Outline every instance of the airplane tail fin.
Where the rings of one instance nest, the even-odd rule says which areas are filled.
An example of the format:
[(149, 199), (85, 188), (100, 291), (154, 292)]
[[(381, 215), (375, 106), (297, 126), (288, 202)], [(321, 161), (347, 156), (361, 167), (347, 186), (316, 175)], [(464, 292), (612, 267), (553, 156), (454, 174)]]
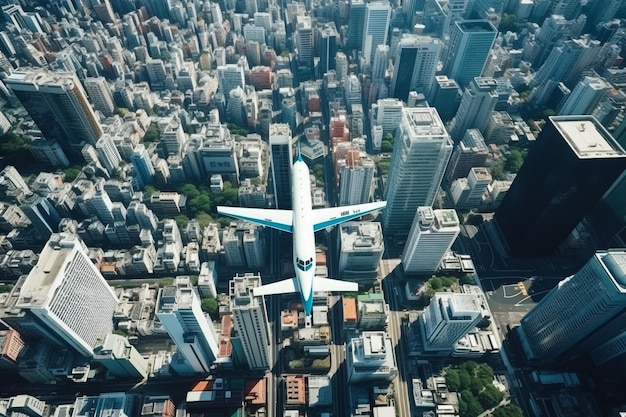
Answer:
[(253, 292), (254, 296), (273, 295), (278, 294), (282, 294), (293, 293), (298, 291), (297, 283), (297, 279), (295, 277), (272, 283), (263, 285), (259, 287), (254, 287)]
[(316, 276), (313, 280), (313, 292), (353, 292), (358, 291), (358, 283), (339, 280), (319, 277)]

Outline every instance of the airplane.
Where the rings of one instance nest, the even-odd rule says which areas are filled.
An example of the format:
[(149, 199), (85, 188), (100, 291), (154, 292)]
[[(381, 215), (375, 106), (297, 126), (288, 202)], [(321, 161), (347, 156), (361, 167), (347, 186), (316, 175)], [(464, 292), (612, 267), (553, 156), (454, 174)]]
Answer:
[(313, 292), (330, 291), (347, 292), (358, 291), (358, 284), (356, 283), (315, 276), (316, 255), (315, 250), (315, 232), (362, 216), (385, 207), (386, 201), (339, 207), (312, 209), (309, 169), (298, 151), (297, 159), (292, 165), (291, 171), (292, 179), (291, 193), (292, 199), (292, 210), (247, 208), (218, 206), (216, 211), (227, 216), (251, 222), (293, 234), (293, 262), (296, 277), (260, 286), (253, 289), (253, 294), (257, 296), (294, 293), (299, 291), (308, 322), (312, 313)]

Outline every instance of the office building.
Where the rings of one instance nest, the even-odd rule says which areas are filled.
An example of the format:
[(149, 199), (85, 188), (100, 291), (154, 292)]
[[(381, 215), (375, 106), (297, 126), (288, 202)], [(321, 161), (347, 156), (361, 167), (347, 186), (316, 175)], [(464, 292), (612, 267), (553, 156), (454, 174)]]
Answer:
[(261, 285), (261, 277), (257, 274), (248, 273), (244, 275), (236, 275), (229, 283), (229, 293), (234, 325), (237, 339), (241, 342), (245, 362), (250, 370), (254, 371), (271, 369), (273, 362), (271, 351), (271, 335), (268, 323), (268, 317), (263, 297), (253, 295), (253, 289)]
[(235, 64), (229, 64), (225, 65), (221, 65), (217, 67), (217, 74), (219, 86), (219, 90), (225, 97), (229, 96), (230, 91), (238, 87), (245, 88), (246, 84), (245, 85), (244, 69), (242, 66)]
[(21, 203), (29, 196), (33, 194), (24, 179), (14, 166), (8, 165), (0, 172), (0, 197), (2, 197), (3, 201), (8, 202)]
[(472, 167), (467, 178), (460, 178), (452, 182), (450, 189), (451, 198), (455, 208), (459, 210), (469, 210), (481, 207), (485, 202), (484, 196), (492, 182), (492, 177), (487, 168), (477, 167)]
[(148, 360), (142, 357), (135, 347), (130, 344), (127, 337), (116, 334), (108, 334), (102, 344), (95, 348), (93, 359), (107, 369), (107, 376), (117, 378), (128, 378), (143, 379), (147, 378), (150, 364)]
[(391, 13), (391, 7), (387, 0), (373, 2), (365, 4), (365, 11), (363, 31), (363, 43), (361, 49), (366, 64), (371, 65), (377, 46), (387, 44), (387, 39), (389, 28)]
[(360, 222), (353, 221), (340, 224), (339, 237), (340, 250), (338, 268), (340, 278), (347, 280), (354, 281), (365, 286), (373, 283), (377, 276), (379, 266), (384, 250), (384, 244), (381, 224), (378, 222)]
[(435, 81), (435, 75), (440, 54), (443, 45), (439, 39), (426, 36), (408, 35), (404, 35), (400, 40), (398, 44), (394, 66), (394, 72), (391, 81), (391, 96), (402, 100), (406, 102), (410, 91), (415, 91), (429, 96), (432, 86)]
[(261, 229), (256, 225), (251, 223), (238, 221), (240, 222), (231, 222), (230, 226), (224, 230), (222, 241), (227, 262), (229, 266), (236, 268), (246, 268), (256, 270), (263, 268), (265, 264), (265, 259), (264, 240), (261, 234)]
[(44, 240), (48, 239), (52, 233), (57, 232), (59, 223), (61, 221), (61, 217), (56, 209), (48, 199), (37, 195), (33, 195), (26, 199), (20, 207), (32, 224), (39, 239)]
[[(72, 417), (96, 417), (119, 416), (133, 416), (134, 410), (139, 409), (140, 403), (138, 403), (139, 397), (133, 394), (127, 394), (123, 392), (115, 392), (113, 393), (103, 393), (96, 396), (87, 396), (85, 395), (77, 397), (73, 405)], [(62, 410), (68, 413), (72, 411)]]
[(320, 80), (327, 72), (336, 68), (335, 61), (335, 57), (337, 50), (337, 40), (338, 34), (334, 26), (329, 25), (319, 30), (319, 52), (320, 60), (318, 65), (319, 67), (319, 76)]
[(497, 34), (497, 30), (492, 23), (486, 20), (461, 20), (454, 23), (451, 28), (447, 56), (444, 63), (443, 73), (457, 82), (461, 87), (465, 87), (476, 77), (481, 77)]
[(512, 118), (508, 112), (504, 111), (494, 111), (488, 118), (488, 120), (483, 132), (484, 139), (487, 144), (508, 144), (509, 142), (519, 140), (519, 138), (516, 133), (516, 126)]
[(133, 165), (136, 176), (139, 186), (143, 188), (146, 185), (151, 184), (155, 173), (155, 171), (148, 152), (144, 144), (137, 144), (131, 156), (131, 162)]
[(361, 330), (384, 330), (388, 320), (387, 312), (385, 307), (386, 303), (382, 293), (372, 293), (370, 294), (363, 294), (357, 295), (358, 327)]
[(442, 122), (434, 108), (424, 107), (420, 108), (403, 108), (403, 115), (399, 128), (396, 133), (390, 169), (384, 195), (387, 205), (383, 213), (383, 224), (386, 233), (404, 235), (408, 233), (414, 218), (416, 206), (432, 206), (436, 196), (452, 151), (452, 144), (449, 136)]
[(549, 119), (495, 214), (495, 219), (512, 256), (544, 256), (552, 253), (613, 184), (626, 168), (626, 153), (600, 123), (592, 116), (554, 116)]
[(296, 18), (296, 45), (298, 60), (298, 81), (305, 81), (310, 79), (313, 74), (314, 60), (314, 34), (310, 17), (305, 15), (298, 15)]
[(122, 159), (119, 152), (114, 143), (112, 138), (107, 133), (99, 138), (95, 145), (96, 152), (98, 156), (98, 159), (102, 165), (110, 175), (112, 175), (119, 170)]
[(585, 76), (576, 86), (557, 110), (557, 115), (580, 115), (591, 114), (596, 107), (609, 90), (613, 88), (603, 77), (595, 77)]
[(348, 379), (349, 383), (354, 384), (376, 381), (391, 381), (398, 373), (392, 342), (388, 335), (383, 331), (367, 331), (361, 333), (360, 337), (351, 339), (346, 349), (346, 361), (348, 373)]
[(482, 131), (485, 129), (491, 115), (494, 110), (498, 100), (497, 83), (494, 78), (478, 77), (473, 79), (465, 90), (463, 94), (459, 108), (451, 124), (450, 134), (457, 144), (465, 134), (467, 129), (475, 128)]
[(431, 89), (430, 95), (428, 100), (431, 106), (436, 108), (442, 120), (446, 123), (452, 119), (456, 113), (460, 103), (460, 99), (462, 92), (455, 80), (451, 79), (444, 75), (437, 75)]
[(346, 43), (346, 48), (349, 50), (362, 49), (366, 9), (366, 4), (361, 0), (351, 0), (349, 8), (349, 12), (348, 33)]
[(28, 149), (37, 161), (45, 165), (49, 165), (55, 167), (65, 167), (69, 166), (70, 162), (67, 156), (58, 142), (52, 139), (41, 138), (33, 140), (28, 146)]
[(484, 167), (489, 155), (489, 150), (482, 135), (478, 129), (467, 129), (462, 140), (456, 145), (452, 154), (444, 176), (444, 183), (449, 185), (458, 178), (467, 177), (472, 167)]
[(68, 156), (80, 157), (80, 152), (85, 143), (94, 145), (103, 132), (97, 117), (90, 105), (86, 93), (76, 75), (71, 73), (59, 72), (53, 73), (37, 69), (38, 70), (17, 71), (4, 79), (4, 83), (12, 90), (42, 133), (44, 137), (56, 140)]
[(178, 372), (188, 374), (200, 373), (205, 375), (210, 372), (212, 364), (218, 356), (219, 349), (217, 334), (209, 317), (202, 311), (200, 299), (188, 277), (177, 277), (175, 285), (162, 287), (159, 291), (156, 308), (156, 314), (166, 330), (176, 345), (178, 354), (184, 359), (186, 366), (180, 367)]
[(105, 78), (101, 77), (93, 78), (89, 77), (84, 80), (85, 89), (93, 106), (94, 110), (100, 111), (106, 116), (111, 116), (115, 109), (112, 90)]
[(374, 180), (374, 175), (376, 168), (375, 163), (363, 152), (359, 150), (353, 149), (348, 151), (345, 159), (338, 160), (336, 166), (339, 170), (339, 205), (343, 206), (346, 205), (360, 204), (369, 202), (372, 195)]
[(0, 369), (16, 369), (18, 357), (25, 346), (25, 344), (20, 335), (16, 330), (10, 328), (5, 330), (0, 330)]
[(435, 293), (429, 305), (421, 316), (423, 329), (425, 351), (452, 351), (455, 344), (471, 330), (475, 328), (485, 317), (485, 307), (482, 303), (484, 299), (475, 294), (463, 293)]
[(270, 124), (270, 136), (269, 140), (271, 165), (272, 171), (272, 178), (274, 186), (274, 193), (275, 207), (279, 209), (291, 209), (291, 168), (293, 161), (293, 152), (291, 131), (288, 124)]
[(624, 312), (626, 312), (626, 252), (622, 250), (598, 251), (578, 272), (562, 281), (547, 294), (536, 307), (527, 314), (521, 321), (519, 332), (525, 354), (530, 358), (545, 361), (560, 361), (588, 353), (619, 334), (623, 328)]
[(449, 209), (434, 210), (430, 207), (418, 207), (402, 256), (402, 265), (405, 273), (420, 274), (431, 274), (437, 270), (442, 260), (450, 249), (460, 231), (458, 217), (455, 210)]
[(400, 100), (391, 98), (384, 99), (379, 99), (376, 103), (372, 105), (370, 119), (373, 125), (382, 127), (383, 134), (390, 133), (395, 135), (397, 127), (399, 126), (402, 119), (402, 110), (405, 106), (404, 102)]
[(13, 309), (6, 311), (3, 320), (16, 329), (27, 339), (42, 339), (61, 348), (70, 348), (74, 353), (91, 359), (95, 347), (102, 343), (113, 327), (112, 318), (118, 301), (112, 289), (89, 258), (86, 246), (76, 235), (61, 233), (52, 235), (42, 251), (39, 260), (22, 285), (18, 299)]
[(378, 45), (376, 48), (373, 62), (372, 67), (372, 71), (371, 78), (374, 83), (381, 83), (385, 80), (388, 66), (389, 64), (389, 45)]

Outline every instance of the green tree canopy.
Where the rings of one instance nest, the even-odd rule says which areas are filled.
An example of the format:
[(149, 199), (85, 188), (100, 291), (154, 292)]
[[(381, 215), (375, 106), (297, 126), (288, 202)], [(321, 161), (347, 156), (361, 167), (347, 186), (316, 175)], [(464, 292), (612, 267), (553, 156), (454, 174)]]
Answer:
[(504, 394), (492, 384), (485, 386), (484, 390), (480, 392), (478, 396), (478, 400), (484, 409), (488, 409), (496, 406), (504, 399)]
[(387, 140), (383, 140), (381, 143), (381, 152), (383, 152), (388, 153), (393, 151), (393, 144), (392, 142)]
[(182, 215), (182, 214), (175, 217), (175, 220), (179, 229), (181, 229), (186, 228), (189, 222), (189, 219), (186, 215)]
[(505, 169), (512, 173), (517, 173), (521, 167), (524, 161), (523, 153), (516, 149), (512, 149), (506, 161), (505, 165)]
[(504, 162), (500, 161), (490, 167), (489, 170), (492, 177), (496, 180), (501, 180), (505, 179), (504, 172)]
[(208, 226), (213, 220), (211, 216), (205, 212), (201, 212), (197, 214), (195, 218), (198, 223), (199, 223), (200, 227), (204, 228)]
[(194, 198), (200, 195), (200, 192), (197, 187), (193, 184), (187, 183), (179, 187), (178, 192), (186, 196), (190, 199)]
[(447, 369), (445, 374), (446, 382), (447, 385), (450, 391), (458, 392), (461, 386), (459, 375), (459, 372), (455, 369)]
[(522, 409), (515, 404), (511, 403), (506, 405), (505, 405), (498, 408), (492, 413), (492, 417), (524, 417)]
[(219, 305), (216, 299), (214, 298), (203, 298), (201, 302), (201, 308), (204, 312), (209, 314), (213, 316), (217, 314), (219, 310)]
[(390, 160), (386, 159), (384, 159), (377, 162), (376, 165), (379, 175), (383, 176), (384, 175), (388, 175), (388, 174), (390, 167)]
[(210, 210), (211, 204), (211, 200), (207, 194), (201, 194), (189, 200), (187, 204), (189, 210), (194, 218), (199, 212), (206, 212)]
[(154, 186), (150, 185), (146, 185), (142, 191), (143, 191), (144, 195), (144, 197), (149, 199), (154, 193), (156, 191), (157, 191)]
[(116, 107), (114, 111), (115, 114), (123, 118), (129, 111), (129, 109), (124, 107)]
[(80, 166), (75, 165), (70, 167), (63, 170), (65, 177), (64, 181), (70, 183), (68, 182), (73, 182), (78, 176), (80, 173), (82, 169)]
[(11, 131), (0, 137), (0, 155), (7, 155), (15, 153), (21, 150), (26, 148), (26, 143), (24, 140), (23, 136)]
[(145, 133), (143, 140), (144, 142), (149, 143), (155, 142), (160, 140), (160, 133), (158, 130), (156, 123), (153, 122), (148, 128)]
[(470, 274), (465, 274), (464, 276), (460, 278), (460, 284), (471, 285), (476, 285), (476, 282), (474, 277)]

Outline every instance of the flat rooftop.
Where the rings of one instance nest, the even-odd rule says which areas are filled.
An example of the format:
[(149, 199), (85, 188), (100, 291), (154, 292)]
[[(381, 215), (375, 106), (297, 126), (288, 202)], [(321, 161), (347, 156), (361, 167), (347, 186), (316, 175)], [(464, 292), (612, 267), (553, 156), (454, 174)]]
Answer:
[(464, 20), (456, 23), (464, 32), (497, 32), (497, 29), (487, 20)]
[(600, 158), (621, 158), (626, 157), (626, 153), (615, 140), (600, 124), (596, 119), (590, 116), (566, 116), (560, 117), (556, 116), (550, 118), (559, 132), (579, 157), (583, 159)]

